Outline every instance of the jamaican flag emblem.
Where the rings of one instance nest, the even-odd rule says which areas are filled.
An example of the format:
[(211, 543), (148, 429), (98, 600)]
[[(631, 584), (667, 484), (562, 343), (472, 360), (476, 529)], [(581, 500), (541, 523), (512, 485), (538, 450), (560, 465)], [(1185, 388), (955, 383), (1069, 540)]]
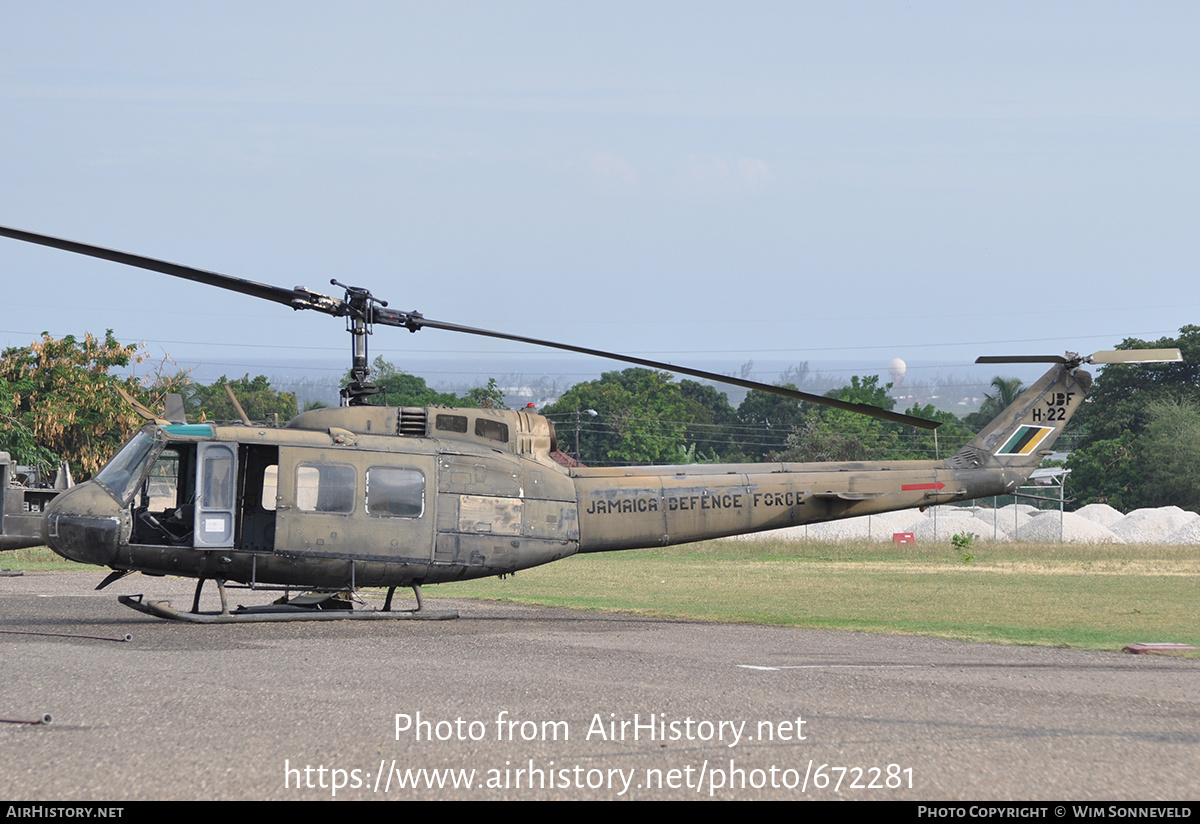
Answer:
[(1019, 427), (995, 454), (999, 456), (1004, 455), (1031, 455), (1043, 441), (1054, 431), (1054, 427), (1024, 425)]

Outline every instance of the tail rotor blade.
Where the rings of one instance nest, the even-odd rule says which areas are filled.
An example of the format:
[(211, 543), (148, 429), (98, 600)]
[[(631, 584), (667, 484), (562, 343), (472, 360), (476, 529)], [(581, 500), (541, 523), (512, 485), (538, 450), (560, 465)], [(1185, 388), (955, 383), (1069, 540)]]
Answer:
[(977, 358), (976, 364), (1025, 363), (1054, 363), (1066, 365), (1072, 369), (1084, 363), (1103, 365), (1108, 364), (1125, 364), (1181, 362), (1183, 358), (1179, 349), (1161, 349), (1111, 350), (1100, 351), (1088, 356), (1082, 356), (1069, 352), (1064, 355), (1025, 355), (1003, 356), (984, 356)]
[(1141, 349), (1137, 350), (1112, 350), (1096, 352), (1087, 359), (1089, 363), (1098, 364), (1155, 363), (1179, 362), (1183, 361), (1180, 349)]
[(1067, 363), (1069, 359), (1060, 355), (1030, 355), (1026, 356), (1018, 355), (1012, 356), (982, 356), (976, 359), (976, 364), (1009, 363)]

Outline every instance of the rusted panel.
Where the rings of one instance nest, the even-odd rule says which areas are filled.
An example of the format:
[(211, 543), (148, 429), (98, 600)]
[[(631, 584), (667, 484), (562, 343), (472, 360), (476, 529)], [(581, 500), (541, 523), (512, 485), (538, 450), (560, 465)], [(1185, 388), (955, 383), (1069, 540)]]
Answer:
[(443, 455), (440, 460), (441, 466), (439, 492), (502, 496), (518, 498), (524, 496), (519, 459), (498, 454), (484, 456), (460, 455)]
[(517, 538), (489, 535), (443, 534), (438, 534), (435, 563), (429, 570), (425, 583), (484, 577), (539, 565), (570, 556), (578, 552), (578, 544), (574, 541), (528, 538)]
[(523, 517), (523, 501), (515, 498), (464, 495), (460, 497), (458, 531), (467, 534), (520, 535)]
[(576, 504), (557, 501), (526, 499), (524, 503), (524, 516), (522, 534), (529, 537), (556, 538), (571, 540), (579, 540)]
[(522, 467), (524, 478), (522, 486), (525, 499), (541, 499), (576, 502), (576, 489), (573, 480), (562, 472), (525, 462)]
[(460, 496), (453, 494), (438, 494), (438, 499), (436, 523), (438, 532), (453, 532), (457, 529), (459, 514), (459, 506)]

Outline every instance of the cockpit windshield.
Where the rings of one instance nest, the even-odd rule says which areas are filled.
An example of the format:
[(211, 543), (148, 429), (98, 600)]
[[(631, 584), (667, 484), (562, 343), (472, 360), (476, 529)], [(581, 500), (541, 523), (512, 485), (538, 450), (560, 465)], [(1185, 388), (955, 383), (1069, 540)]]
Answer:
[(156, 442), (149, 433), (142, 431), (137, 434), (94, 478), (123, 502), (128, 500), (152, 455)]

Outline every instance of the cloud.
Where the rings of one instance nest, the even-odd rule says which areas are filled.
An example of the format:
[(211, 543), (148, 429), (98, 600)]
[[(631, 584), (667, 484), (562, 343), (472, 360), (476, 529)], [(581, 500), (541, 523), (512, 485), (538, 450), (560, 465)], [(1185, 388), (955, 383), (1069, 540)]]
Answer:
[(770, 177), (766, 163), (756, 158), (739, 158), (736, 164), (737, 176), (742, 182), (754, 185), (766, 184)]
[(587, 166), (595, 177), (606, 182), (618, 183), (625, 186), (634, 186), (638, 181), (638, 173), (628, 162), (619, 156), (608, 152), (590, 154), (587, 158)]
[(706, 188), (756, 188), (769, 183), (770, 173), (766, 163), (758, 158), (741, 157), (734, 159), (719, 155), (693, 155), (685, 160), (682, 165), (682, 177), (686, 182)]

